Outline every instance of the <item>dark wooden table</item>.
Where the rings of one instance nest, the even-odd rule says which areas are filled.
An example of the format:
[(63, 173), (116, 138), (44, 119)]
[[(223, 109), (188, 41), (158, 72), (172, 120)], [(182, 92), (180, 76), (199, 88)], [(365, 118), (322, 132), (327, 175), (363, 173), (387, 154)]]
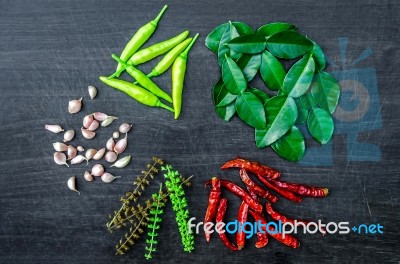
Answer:
[[(329, 187), (332, 193), (325, 199), (306, 199), (301, 205), (281, 201), (277, 207), (289, 215), (334, 222), (345, 221), (352, 225), (379, 223), (384, 226), (382, 234), (312, 235), (299, 234), (302, 246), (296, 251), (271, 240), (269, 247), (259, 250), (253, 248), (254, 238), (241, 252), (230, 252), (215, 236), (208, 245), (201, 234), (196, 237), (196, 251), (190, 254), (183, 253), (170, 204), (166, 209), (156, 261), (167, 263), (399, 263), (399, 191), (400, 148), (399, 119), (399, 5), (398, 1), (240, 1), (173, 1), (150, 42), (160, 41), (189, 28), (192, 34), (199, 32), (201, 37), (191, 52), (187, 71), (182, 117), (176, 122), (169, 112), (140, 105), (123, 94), (108, 88), (99, 82), (98, 76), (112, 73), (116, 65), (109, 54), (119, 52), (137, 28), (153, 18), (164, 3), (160, 1), (54, 1), (2, 0), (0, 11), (0, 104), (1, 108), (0, 183), (0, 263), (131, 263), (144, 262), (144, 244), (142, 239), (127, 256), (115, 257), (113, 247), (124, 233), (109, 234), (105, 228), (108, 214), (119, 206), (119, 196), (129, 189), (132, 181), (153, 155), (159, 156), (171, 163), (185, 175), (194, 174), (193, 186), (187, 193), (191, 215), (201, 220), (205, 211), (208, 191), (202, 187), (204, 181), (215, 174), (239, 182), (236, 171), (220, 172), (219, 165), (237, 155), (263, 162), (282, 171), (284, 179)], [(308, 163), (299, 164), (284, 161), (269, 149), (260, 150), (255, 147), (252, 130), (235, 117), (230, 123), (223, 122), (214, 113), (210, 89), (219, 76), (219, 69), (214, 55), (203, 44), (206, 36), (214, 27), (229, 20), (246, 22), (255, 28), (271, 21), (288, 21), (298, 26), (300, 31), (319, 43), (333, 62), (328, 69), (342, 79), (355, 80), (366, 88), (370, 104), (365, 116), (359, 113), (354, 121), (336, 120), (337, 129), (330, 148), (320, 149), (309, 139)], [(61, 140), (61, 135), (46, 133), (44, 124), (59, 124), (66, 128), (79, 129), (84, 115), (95, 111), (104, 111), (134, 125), (126, 152), (134, 156), (131, 165), (123, 170), (109, 170), (123, 177), (109, 186), (100, 182), (88, 183), (83, 181), (82, 174), (88, 168), (84, 164), (70, 168), (54, 165), (52, 143)], [(78, 135), (74, 143), (98, 148), (102, 146), (117, 126), (100, 130), (94, 141), (88, 143)], [(75, 115), (67, 114), (67, 101), (81, 96), (85, 98), (83, 111)], [(342, 108), (355, 107), (366, 99), (350, 93), (343, 97)], [(66, 180), (76, 174), (81, 195), (68, 191)], [(87, 94), (87, 85), (96, 85), (100, 91), (96, 100), (90, 101)], [(170, 72), (156, 80), (163, 87), (170, 87)], [(238, 202), (232, 196), (229, 218), (234, 219)], [(356, 60), (367, 47), (373, 52), (360, 61)], [(148, 72), (154, 62), (140, 68)], [(147, 193), (157, 190), (154, 184)], [(263, 87), (259, 79), (254, 86)], [(346, 54), (340, 54), (346, 48)]]

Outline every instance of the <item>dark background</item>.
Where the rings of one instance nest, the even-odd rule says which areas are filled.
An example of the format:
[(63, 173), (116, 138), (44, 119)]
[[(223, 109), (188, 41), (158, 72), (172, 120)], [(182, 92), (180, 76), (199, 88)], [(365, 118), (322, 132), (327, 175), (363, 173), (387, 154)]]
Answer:
[[(326, 199), (306, 199), (300, 205), (281, 200), (277, 207), (288, 215), (327, 221), (348, 221), (351, 225), (378, 223), (384, 226), (384, 234), (368, 235), (351, 233), (347, 235), (299, 235), (302, 245), (297, 251), (272, 240), (266, 248), (259, 250), (254, 248), (253, 238), (241, 252), (230, 252), (215, 236), (208, 245), (201, 234), (196, 237), (196, 250), (191, 254), (183, 253), (171, 206), (166, 209), (156, 258), (157, 262), (230, 263), (399, 263), (400, 255), (397, 248), (399, 241), (399, 160), (400, 156), (399, 123), (399, 2), (390, 1), (173, 1), (149, 43), (155, 43), (189, 29), (192, 35), (199, 31), (201, 37), (190, 53), (181, 118), (176, 122), (169, 112), (140, 105), (128, 97), (101, 84), (97, 76), (111, 74), (116, 69), (110, 53), (119, 53), (136, 30), (155, 16), (165, 3), (161, 1), (46, 1), (0, 0), (0, 19), (0, 125), (0, 263), (130, 263), (145, 262), (143, 239), (124, 257), (115, 257), (113, 247), (124, 232), (110, 234), (104, 229), (108, 214), (119, 207), (118, 197), (129, 189), (134, 178), (154, 155), (162, 157), (186, 175), (194, 174), (193, 186), (187, 193), (191, 214), (201, 221), (206, 208), (208, 191), (202, 187), (204, 181), (215, 174), (240, 182), (236, 171), (220, 172), (219, 165), (237, 155), (262, 162), (283, 171), (283, 179), (330, 187), (331, 193)], [(347, 161), (346, 134), (336, 134), (333, 139), (333, 167), (304, 166), (282, 160), (270, 149), (259, 150), (255, 147), (252, 129), (235, 117), (229, 124), (219, 119), (214, 111), (210, 91), (219, 74), (216, 56), (204, 46), (204, 39), (213, 28), (229, 20), (246, 22), (254, 28), (273, 21), (288, 21), (298, 26), (302, 32), (317, 42), (340, 65), (338, 37), (348, 37), (347, 60), (352, 61), (369, 46), (374, 53), (357, 67), (375, 67), (380, 104), (376, 116), (382, 119), (382, 128), (358, 133), (358, 141), (379, 145), (382, 161)], [(129, 135), (129, 146), (126, 152), (134, 156), (130, 166), (122, 170), (108, 170), (123, 177), (109, 185), (97, 181), (92, 183), (83, 182), (83, 171), (90, 168), (82, 164), (70, 168), (54, 165), (52, 143), (62, 139), (62, 134), (57, 135), (44, 131), (44, 124), (59, 124), (65, 128), (79, 129), (84, 114), (100, 111), (121, 117), (114, 125), (100, 130), (94, 141), (84, 141), (79, 134), (72, 144), (101, 148), (121, 121), (133, 123), (135, 128)], [(84, 100), (83, 110), (74, 116), (67, 113), (68, 101), (82, 96)], [(81, 195), (68, 190), (66, 180), (76, 174)], [(87, 93), (87, 85), (96, 85), (99, 90), (97, 99), (91, 102)], [(233, 221), (239, 201), (230, 196), (229, 218)], [(163, 87), (170, 88), (170, 71), (156, 80)], [(155, 61), (140, 68), (147, 72)], [(146, 194), (158, 189), (155, 183)]]

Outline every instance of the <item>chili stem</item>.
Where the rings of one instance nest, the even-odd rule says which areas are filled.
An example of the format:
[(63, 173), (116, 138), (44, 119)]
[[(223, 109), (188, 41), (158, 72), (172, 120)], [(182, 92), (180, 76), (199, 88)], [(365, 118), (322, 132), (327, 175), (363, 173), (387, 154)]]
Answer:
[(154, 22), (158, 24), (159, 21), (168, 7), (168, 5), (165, 5), (158, 15), (157, 16), (153, 21)]
[(161, 102), (158, 104), (158, 106), (174, 113), (174, 109), (173, 109), (170, 107), (166, 105)]

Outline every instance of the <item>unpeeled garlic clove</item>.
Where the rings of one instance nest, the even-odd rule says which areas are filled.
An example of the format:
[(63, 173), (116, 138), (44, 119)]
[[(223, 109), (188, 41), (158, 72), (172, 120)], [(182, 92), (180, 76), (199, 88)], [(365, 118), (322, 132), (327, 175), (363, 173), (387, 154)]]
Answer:
[(88, 149), (85, 154), (85, 159), (86, 157), (87, 162), (92, 159), (97, 152), (97, 150), (95, 149)]
[(107, 119), (107, 117), (110, 117), (106, 114), (101, 112), (95, 112), (94, 114), (93, 112), (93, 117), (100, 122), (101, 122)]
[(45, 125), (45, 129), (53, 133), (59, 133), (65, 130), (60, 126), (58, 125)]
[(67, 160), (71, 160), (77, 156), (77, 149), (74, 147), (70, 145), (69, 147), (68, 145), (67, 156)]
[(115, 143), (113, 137), (112, 137), (107, 141), (106, 146), (107, 150), (112, 151), (115, 145)]
[(126, 156), (122, 158), (117, 161), (112, 165), (110, 167), (124, 168), (125, 167), (130, 163), (131, 157), (129, 154), (128, 156)]
[(67, 142), (71, 141), (74, 137), (75, 135), (75, 131), (71, 129), (71, 130), (66, 131), (64, 134), (64, 138), (63, 142)]
[(91, 172), (85, 171), (84, 174), (84, 179), (89, 182), (94, 180), (94, 177), (89, 173)]
[(100, 164), (96, 164), (92, 167), (91, 174), (94, 176), (102, 176), (104, 172), (104, 167)]
[(107, 173), (105, 173), (101, 176), (101, 180), (106, 183), (110, 183), (116, 179), (116, 178), (120, 178), (120, 176), (115, 176), (111, 174), (106, 172)]
[(112, 116), (108, 116), (103, 122), (102, 120), (101, 126), (106, 127), (112, 123), (115, 119), (119, 119), (116, 117)]
[(90, 131), (95, 131), (99, 126), (99, 122), (97, 120), (93, 120), (89, 127), (86, 129)]
[(108, 151), (105, 156), (105, 160), (108, 162), (111, 162), (109, 163), (116, 161), (118, 157), (118, 156), (115, 152), (111, 151)]
[(98, 160), (102, 159), (102, 158), (104, 155), (106, 151), (106, 150), (107, 149), (103, 148), (97, 151), (97, 152), (93, 157), (94, 160)]
[(55, 163), (59, 165), (66, 165), (68, 168), (69, 166), (66, 161), (66, 155), (64, 153), (60, 152), (55, 152), (53, 156)]
[(81, 130), (83, 137), (85, 137), (87, 139), (91, 139), (95, 137), (96, 133), (92, 131), (90, 131), (86, 129), (85, 130), (82, 126)]
[(54, 143), (53, 144), (53, 149), (54, 147), (55, 151), (60, 152), (67, 151), (68, 149), (68, 145), (65, 144), (60, 142), (56, 142)]
[(115, 139), (119, 138), (119, 133), (120, 132), (116, 131), (114, 132), (113, 133), (113, 138)]
[(73, 176), (72, 177), (71, 176), (67, 182), (67, 185), (69, 189), (76, 192), (80, 195), (80, 193), (76, 188), (76, 178), (77, 177)]
[(69, 101), (68, 108), (68, 112), (72, 114), (78, 113), (81, 109), (82, 105), (82, 96), (81, 98), (77, 100), (73, 100)]
[(124, 123), (120, 125), (119, 130), (120, 133), (128, 133), (131, 129), (132, 127), (133, 126), (127, 123)]
[(82, 146), (78, 146), (77, 148), (78, 152), (83, 152), (85, 150)]
[(115, 153), (119, 154), (123, 152), (126, 149), (127, 145), (127, 132), (124, 138), (119, 140), (115, 145), (113, 149)]
[(88, 92), (90, 96), (90, 97), (92, 100), (96, 97), (97, 93), (97, 88), (95, 87), (90, 85), (89, 87), (88, 85)]
[(93, 114), (88, 114), (90, 115), (86, 115), (83, 119), (82, 123), (84, 128), (86, 128), (86, 129), (90, 126), (94, 119)]
[(82, 155), (77, 155), (77, 156), (73, 158), (70, 162), (72, 163), (70, 164), (78, 164), (82, 163), (85, 159), (86, 158)]

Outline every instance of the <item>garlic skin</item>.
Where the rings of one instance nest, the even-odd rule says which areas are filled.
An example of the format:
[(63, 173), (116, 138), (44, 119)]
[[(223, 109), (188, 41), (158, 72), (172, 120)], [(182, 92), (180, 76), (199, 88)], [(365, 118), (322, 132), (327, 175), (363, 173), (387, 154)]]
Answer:
[(91, 172), (85, 171), (84, 174), (84, 179), (89, 182), (93, 181), (94, 179), (94, 177), (89, 173)]
[(72, 164), (78, 164), (82, 163), (85, 159), (86, 158), (82, 155), (77, 155), (77, 156), (73, 158), (70, 162)]
[(65, 130), (60, 126), (58, 125), (45, 125), (45, 129), (53, 133), (57, 133), (56, 134), (61, 132)]
[(90, 115), (86, 115), (83, 119), (82, 124), (85, 129), (86, 129), (90, 126), (94, 119), (93, 115), (91, 113)]
[(76, 192), (80, 195), (80, 193), (76, 188), (76, 178), (77, 177), (73, 176), (72, 177), (71, 176), (67, 182), (67, 185), (69, 189)]
[(53, 149), (54, 147), (55, 151), (60, 152), (67, 151), (68, 149), (68, 145), (65, 144), (60, 142), (56, 142), (54, 143), (53, 144)]
[(115, 176), (111, 174), (106, 172), (107, 173), (105, 173), (101, 176), (101, 180), (106, 183), (110, 183), (116, 179), (121, 177), (119, 176)]
[(90, 131), (95, 131), (99, 126), (99, 122), (97, 120), (93, 120), (89, 127), (86, 129)]
[(95, 137), (96, 133), (92, 131), (87, 130), (82, 127), (81, 130), (81, 132), (84, 138), (85, 137), (87, 139), (91, 139)]
[(77, 146), (77, 148), (78, 152), (82, 152), (86, 150), (81, 146)]
[(95, 119), (100, 122), (104, 121), (105, 120), (109, 117), (107, 114), (100, 112), (96, 112), (92, 114), (94, 118)]
[(99, 150), (98, 150), (96, 154), (94, 155), (92, 159), (97, 160), (103, 159), (102, 158), (104, 155), (106, 151), (106, 150), (107, 149), (103, 148)]
[(55, 152), (53, 156), (54, 162), (59, 165), (66, 165), (68, 168), (69, 166), (66, 161), (66, 155), (64, 153), (60, 152)]
[(119, 140), (115, 145), (113, 149), (115, 153), (119, 154), (123, 152), (124, 152), (125, 148), (126, 150), (127, 144), (127, 133), (126, 133), (124, 138)]
[(96, 164), (92, 167), (91, 174), (94, 176), (102, 176), (104, 173), (104, 167), (100, 164)]
[(102, 121), (101, 125), (102, 127), (106, 127), (112, 123), (115, 119), (119, 119), (118, 118), (113, 116), (109, 116), (103, 121)]
[(131, 159), (131, 155), (127, 155), (129, 156), (126, 156), (122, 158), (117, 161), (112, 165), (110, 167), (124, 168), (125, 167), (130, 163)]
[(69, 130), (64, 133), (64, 137), (63, 142), (67, 142), (71, 141), (74, 137), (75, 135), (75, 131), (71, 129), (72, 130)]
[(118, 157), (118, 156), (115, 152), (111, 151), (108, 151), (105, 156), (105, 160), (108, 162), (111, 162), (109, 163), (116, 161)]
[(82, 98), (83, 100), (82, 96), (81, 98), (77, 100), (73, 100), (69, 101), (68, 106), (68, 112), (72, 114), (78, 113), (81, 109), (82, 105)]
[(115, 143), (113, 137), (112, 137), (107, 141), (106, 146), (107, 150), (112, 151), (115, 145)]
[(114, 131), (112, 135), (113, 137), (115, 139), (119, 138), (119, 134), (120, 135), (118, 131), (115, 131), (115, 133)]
[(88, 86), (88, 91), (89, 95), (92, 100), (96, 97), (97, 93), (97, 88), (93, 86), (89, 85), (91, 86)]
[(77, 155), (77, 149), (74, 147), (70, 145), (69, 147), (68, 145), (67, 156), (67, 160), (70, 160), (76, 157)]
[(119, 130), (120, 133), (128, 133), (131, 129), (132, 127), (133, 126), (127, 123), (124, 123), (120, 125)]
[(97, 150), (95, 149), (88, 149), (85, 154), (85, 159), (86, 157), (87, 162), (92, 159), (97, 152)]

